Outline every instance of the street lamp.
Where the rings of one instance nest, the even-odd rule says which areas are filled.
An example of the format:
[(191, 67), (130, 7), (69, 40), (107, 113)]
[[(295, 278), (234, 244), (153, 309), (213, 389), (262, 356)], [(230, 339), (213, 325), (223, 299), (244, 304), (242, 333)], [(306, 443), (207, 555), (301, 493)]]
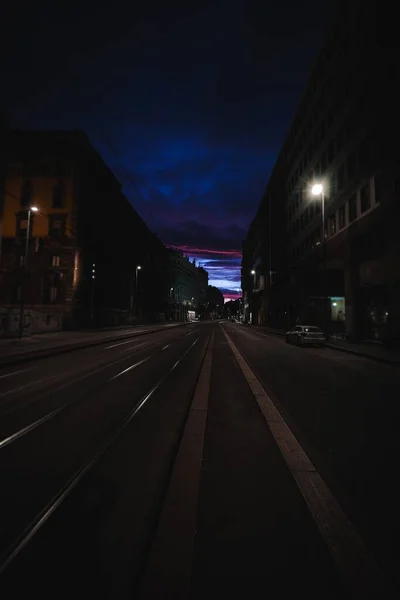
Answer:
[(135, 290), (137, 294), (138, 280), (138, 270), (139, 272), (142, 268), (141, 265), (137, 265), (135, 271)]
[(316, 183), (311, 187), (311, 192), (313, 196), (321, 196), (321, 207), (322, 229), (322, 238), (323, 260), (323, 287), (324, 295), (323, 293), (324, 303), (325, 329), (325, 335), (328, 339), (328, 315), (327, 306), (328, 302), (327, 287), (326, 258), (326, 249), (325, 226), (325, 201), (324, 188), (321, 183)]
[(28, 255), (29, 247), (29, 243), (31, 224), (31, 212), (35, 213), (39, 211), (39, 208), (36, 206), (32, 206), (28, 208), (28, 215), (26, 236), (25, 251), (24, 260), (23, 264), (24, 274), (23, 279), (21, 279), (20, 296), (20, 310), (19, 333), (19, 338), (23, 338), (24, 320), (24, 300), (27, 275)]

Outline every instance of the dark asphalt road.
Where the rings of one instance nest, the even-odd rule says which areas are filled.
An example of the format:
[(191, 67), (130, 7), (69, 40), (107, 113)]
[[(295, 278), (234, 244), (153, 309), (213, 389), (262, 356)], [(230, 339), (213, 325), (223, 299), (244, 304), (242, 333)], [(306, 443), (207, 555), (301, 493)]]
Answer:
[(398, 535), (400, 528), (400, 491), (397, 480), (400, 440), (398, 429), (400, 413), (400, 368), (331, 349), (303, 348), (286, 344), (285, 339), (252, 331), (240, 325), (227, 325), (226, 329), (261, 383), (280, 410), (299, 441), (380, 563), (390, 575), (398, 581), (398, 566), (400, 558)]
[[(0, 597), (14, 599), (38, 594), (43, 598), (141, 598), (141, 586), (178, 447), (211, 333), (215, 331), (209, 393), (202, 391), (208, 406), (198, 502), (192, 506), (197, 526), (193, 534), (193, 556), (188, 597), (258, 597), (260, 592), (305, 594), (309, 597), (346, 598), (341, 578), (318, 529), (219, 324), (196, 324), (77, 351), (0, 370), (0, 554), (7, 557), (19, 535), (24, 540), (47, 505), (51, 513), (0, 577)], [(385, 572), (395, 577), (399, 554), (396, 544), (399, 521), (396, 479), (399, 446), (397, 428), (400, 369), (328, 349), (305, 349), (286, 345), (279, 337), (267, 336), (238, 325), (224, 324), (225, 329), (271, 398), (319, 472)], [(167, 541), (171, 548), (180, 543), (179, 534)], [(69, 489), (68, 481), (76, 481), (76, 487)], [(172, 598), (164, 588), (162, 598)], [(79, 469), (88, 468), (80, 479)], [(64, 500), (62, 490), (70, 491)]]

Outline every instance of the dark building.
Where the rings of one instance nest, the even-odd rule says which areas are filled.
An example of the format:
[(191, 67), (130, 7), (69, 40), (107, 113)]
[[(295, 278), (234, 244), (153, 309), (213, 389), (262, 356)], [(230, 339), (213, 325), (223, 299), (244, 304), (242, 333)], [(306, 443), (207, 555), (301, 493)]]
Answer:
[(207, 308), (205, 318), (219, 318), (222, 313), (224, 305), (224, 298), (223, 294), (219, 289), (214, 286), (209, 285), (207, 291)]
[(197, 269), (198, 293), (198, 313), (203, 315), (205, 310), (207, 301), (207, 292), (209, 276), (208, 272), (201, 266), (198, 266)]
[[(260, 324), (287, 328), (299, 321), (307, 321), (352, 339), (393, 339), (400, 319), (400, 238), (397, 231), (400, 207), (400, 155), (398, 142), (400, 126), (398, 111), (400, 97), (399, 74), (400, 60), (394, 16), (386, 11), (385, 4), (367, 0), (339, 4), (336, 16), (309, 80), (257, 213), (243, 246), (242, 283), (246, 316)], [(324, 192), (314, 196), (316, 183)]]
[(198, 292), (199, 288), (198, 283), (197, 268), (182, 251), (167, 248), (168, 256), (168, 275), (169, 295), (167, 315), (168, 320), (183, 321), (187, 320), (190, 312), (191, 314), (196, 311), (198, 299)]
[(19, 320), (19, 307), (22, 295), (25, 306), (25, 332), (44, 331), (91, 325), (103, 326), (130, 323), (134, 321), (153, 321), (161, 318), (167, 293), (166, 267), (166, 252), (162, 243), (148, 228), (122, 193), (121, 186), (83, 133), (77, 131), (65, 132), (27, 132), (13, 131), (8, 134), (6, 146), (6, 170), (2, 219), (0, 303), (3, 313), (9, 316), (8, 334), (14, 334)]

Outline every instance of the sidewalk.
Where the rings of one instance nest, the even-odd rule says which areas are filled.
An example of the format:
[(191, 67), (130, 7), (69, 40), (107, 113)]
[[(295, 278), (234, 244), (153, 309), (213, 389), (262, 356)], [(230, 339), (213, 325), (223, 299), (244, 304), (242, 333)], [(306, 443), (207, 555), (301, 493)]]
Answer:
[[(326, 344), (327, 347), (365, 357), (381, 362), (396, 365), (400, 365), (400, 351), (387, 350), (384, 346), (378, 343), (352, 343), (347, 341), (343, 341), (335, 339), (331, 339)], [(281, 329), (271, 328), (251, 325), (250, 328), (261, 332), (265, 334), (271, 334), (281, 336), (286, 336), (286, 331)]]
[(98, 345), (109, 340), (118, 340), (127, 337), (133, 337), (147, 333), (161, 331), (162, 329), (186, 325), (187, 323), (171, 323), (136, 326), (121, 328), (101, 330), (84, 331), (78, 332), (62, 331), (51, 333), (37, 334), (19, 339), (0, 339), (0, 365), (6, 365), (33, 359), (61, 353), (65, 351)]

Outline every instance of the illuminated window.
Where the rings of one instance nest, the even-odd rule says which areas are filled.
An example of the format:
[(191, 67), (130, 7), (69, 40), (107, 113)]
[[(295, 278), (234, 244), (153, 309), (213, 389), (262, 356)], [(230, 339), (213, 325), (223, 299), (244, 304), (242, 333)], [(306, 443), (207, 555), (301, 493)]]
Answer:
[(59, 267), (60, 265), (60, 256), (56, 255), (55, 254), (52, 258), (52, 266), (55, 267)]

